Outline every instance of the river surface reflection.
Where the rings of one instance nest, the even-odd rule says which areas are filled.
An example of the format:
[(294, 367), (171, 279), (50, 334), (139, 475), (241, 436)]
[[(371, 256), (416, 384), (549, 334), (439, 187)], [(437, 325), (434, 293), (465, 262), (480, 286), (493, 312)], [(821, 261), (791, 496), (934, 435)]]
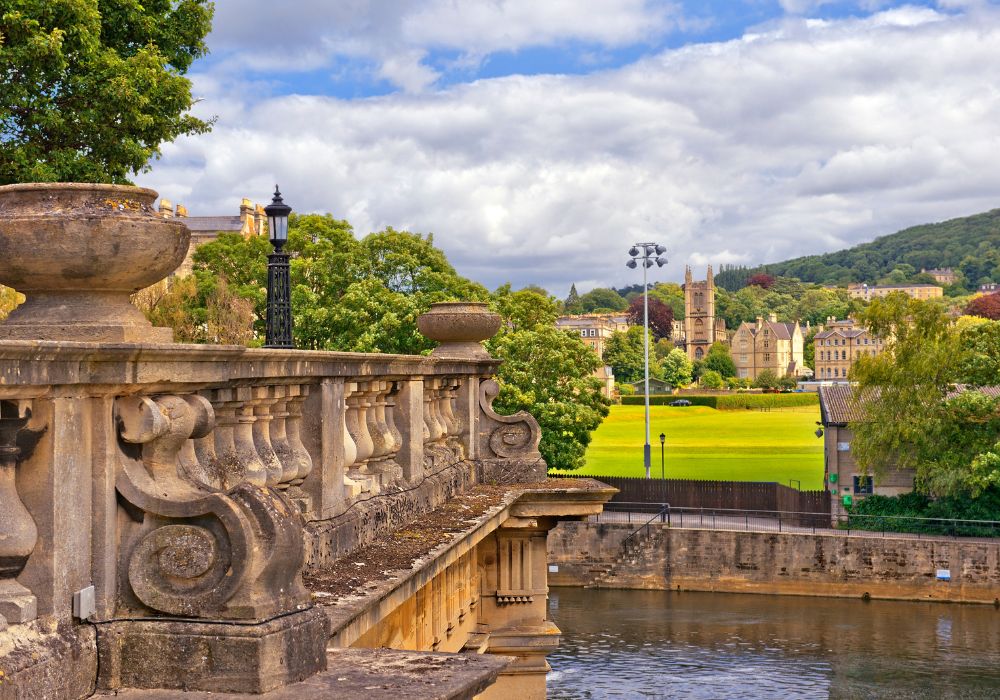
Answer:
[(549, 617), (564, 631), (560, 650), (549, 656), (548, 697), (553, 699), (626, 698), (747, 699), (753, 698), (912, 699), (1000, 699), (1000, 613), (991, 606), (981, 606), (712, 593), (690, 593), (551, 588)]

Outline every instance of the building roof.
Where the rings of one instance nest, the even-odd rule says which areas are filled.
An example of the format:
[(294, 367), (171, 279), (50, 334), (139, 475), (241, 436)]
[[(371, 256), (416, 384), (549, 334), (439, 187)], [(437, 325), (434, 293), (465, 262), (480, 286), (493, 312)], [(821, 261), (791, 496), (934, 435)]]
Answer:
[(211, 216), (189, 217), (184, 218), (183, 221), (188, 227), (192, 231), (229, 232), (238, 232), (242, 230), (243, 223), (240, 215), (234, 216)]
[(967, 391), (976, 391), (982, 393), (991, 398), (995, 399), (1000, 398), (1000, 386), (973, 386), (965, 384), (956, 384), (953, 390), (947, 393), (946, 398), (951, 399)]
[(839, 335), (845, 337), (858, 337), (868, 332), (864, 329), (852, 328), (835, 328), (822, 331), (815, 335), (815, 339), (824, 339), (829, 338), (835, 335)]
[[(794, 333), (797, 323), (791, 323), (776, 322), (768, 320), (763, 320), (762, 327), (767, 327), (777, 339), (790, 340)], [(750, 333), (756, 336), (757, 330), (756, 324), (745, 320), (742, 325), (747, 326)]]
[(827, 386), (822, 384), (818, 389), (821, 414), (821, 421), (824, 426), (846, 426), (853, 418), (851, 404), (853, 396), (853, 386), (848, 384), (837, 384)]
[(864, 288), (871, 289), (900, 289), (923, 288), (938, 288), (938, 285), (926, 283), (889, 285), (869, 285), (856, 283), (851, 285), (849, 288), (854, 289)]
[[(833, 385), (822, 385), (818, 388), (821, 413), (821, 421), (824, 426), (846, 426), (850, 421), (858, 419), (851, 407), (854, 391), (854, 386), (849, 384), (835, 384)], [(983, 386), (979, 387), (963, 384), (956, 384), (953, 389), (946, 394), (946, 399), (951, 399), (967, 391), (977, 391), (995, 399), (1000, 399), (1000, 386)]]

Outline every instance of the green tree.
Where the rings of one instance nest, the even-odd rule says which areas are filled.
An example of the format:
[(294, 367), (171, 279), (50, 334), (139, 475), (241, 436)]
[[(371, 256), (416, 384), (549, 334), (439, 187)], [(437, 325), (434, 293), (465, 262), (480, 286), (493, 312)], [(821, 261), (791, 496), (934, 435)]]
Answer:
[(1000, 321), (983, 321), (974, 324), (970, 324), (960, 329), (960, 343), (963, 349), (959, 371), (958, 380), (962, 383), (978, 386), (1000, 385)]
[(603, 311), (609, 311), (614, 312), (625, 311), (628, 307), (628, 302), (612, 289), (602, 288), (596, 288), (579, 297), (584, 313), (589, 313)]
[(542, 433), (540, 452), (551, 469), (571, 470), (583, 466), (585, 453), (593, 432), (607, 415), (610, 402), (602, 394), (602, 382), (592, 375), (600, 363), (596, 354), (575, 335), (546, 325), (538, 325), (528, 330), (503, 331), (487, 344), (492, 354), (504, 362), (498, 370), (497, 377), (501, 390), (493, 405), (499, 412), (508, 413), (524, 410), (532, 414), (539, 423)]
[(211, 26), (213, 4), (205, 0), (155, 0), (143, 3), (132, 0), (14, 0), (0, 6), (0, 162), (0, 184), (31, 181), (127, 182), (130, 175), (147, 169), (150, 158), (159, 155), (160, 144), (186, 134), (204, 133), (211, 124), (188, 114), (193, 103), (190, 81), (184, 77), (194, 60), (208, 52), (204, 40)]
[(779, 388), (780, 384), (779, 379), (774, 371), (769, 369), (765, 369), (759, 373), (758, 373), (753, 383), (753, 387), (764, 389), (774, 389)]
[(860, 320), (876, 335), (888, 339), (883, 354), (858, 360), (851, 373), (858, 382), (854, 411), (852, 451), (861, 466), (879, 477), (890, 467), (915, 469), (917, 489), (933, 496), (965, 494), (975, 496), (990, 485), (1000, 483), (1000, 466), (991, 455), (1000, 454), (996, 444), (1000, 429), (1000, 413), (996, 400), (976, 391), (950, 395), (954, 382), (964, 378), (977, 380), (972, 383), (994, 383), (990, 358), (996, 351), (988, 347), (994, 328), (958, 330), (939, 304), (910, 299), (901, 293), (874, 300)]
[(674, 348), (662, 362), (662, 379), (674, 387), (681, 387), (686, 386), (692, 382), (692, 378), (693, 364), (688, 358), (686, 353), (678, 348)]
[[(603, 357), (605, 364), (611, 366), (616, 379), (622, 382), (632, 383), (643, 379), (645, 375), (645, 362), (643, 348), (643, 327), (633, 326), (624, 332), (620, 331), (613, 332), (606, 342)], [(662, 371), (660, 362), (652, 346), (652, 338), (650, 338), (649, 363), (650, 377), (662, 378)]]
[(574, 283), (571, 286), (569, 293), (563, 304), (563, 312), (570, 315), (578, 315), (583, 313), (583, 305)]
[(523, 289), (512, 293), (510, 284), (505, 284), (498, 288), (491, 296), (491, 306), (503, 319), (507, 329), (513, 331), (531, 329), (539, 325), (550, 326), (554, 324), (559, 314), (559, 304), (558, 300), (534, 289)]
[(705, 388), (713, 390), (722, 389), (724, 385), (724, 381), (722, 376), (718, 371), (712, 370), (707, 370), (702, 373), (700, 380), (701, 385)]
[(714, 342), (710, 348), (703, 361), (704, 371), (715, 371), (723, 378), (727, 378), (736, 376), (736, 368), (728, 345), (721, 342)]

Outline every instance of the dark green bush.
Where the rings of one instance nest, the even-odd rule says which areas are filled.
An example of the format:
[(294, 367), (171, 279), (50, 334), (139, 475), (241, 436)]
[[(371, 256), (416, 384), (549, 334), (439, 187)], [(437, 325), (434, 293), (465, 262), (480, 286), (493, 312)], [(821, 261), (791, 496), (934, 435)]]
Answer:
[[(944, 535), (971, 536), (1000, 536), (1000, 525), (956, 522), (943, 522), (947, 520), (966, 521), (1000, 521), (1000, 488), (995, 487), (985, 491), (977, 498), (958, 496), (933, 499), (915, 492), (892, 497), (875, 495), (862, 499), (849, 509), (850, 514), (864, 517), (849, 517), (843, 528)], [(942, 519), (928, 521), (923, 519)]]
[[(690, 401), (693, 405), (706, 406), (722, 410), (781, 408), (818, 405), (818, 395), (813, 393), (772, 394), (737, 393), (729, 395), (710, 395), (650, 396), (650, 405), (666, 405), (678, 399), (684, 399)], [(642, 395), (622, 396), (622, 405), (642, 405), (645, 399)]]

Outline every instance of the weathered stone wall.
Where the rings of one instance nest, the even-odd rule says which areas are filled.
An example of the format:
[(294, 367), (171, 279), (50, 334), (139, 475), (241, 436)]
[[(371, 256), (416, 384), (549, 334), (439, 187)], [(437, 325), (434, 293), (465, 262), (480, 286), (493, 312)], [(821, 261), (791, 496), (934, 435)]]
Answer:
[[(1000, 595), (1000, 543), (987, 542), (851, 537), (835, 534), (760, 533), (657, 527), (624, 562), (621, 543), (635, 527), (628, 524), (563, 522), (549, 534), (549, 556), (551, 585), (591, 586), (804, 595), (862, 596), (866, 593), (875, 598), (993, 603)], [(936, 580), (938, 569), (949, 569), (951, 582)]]

